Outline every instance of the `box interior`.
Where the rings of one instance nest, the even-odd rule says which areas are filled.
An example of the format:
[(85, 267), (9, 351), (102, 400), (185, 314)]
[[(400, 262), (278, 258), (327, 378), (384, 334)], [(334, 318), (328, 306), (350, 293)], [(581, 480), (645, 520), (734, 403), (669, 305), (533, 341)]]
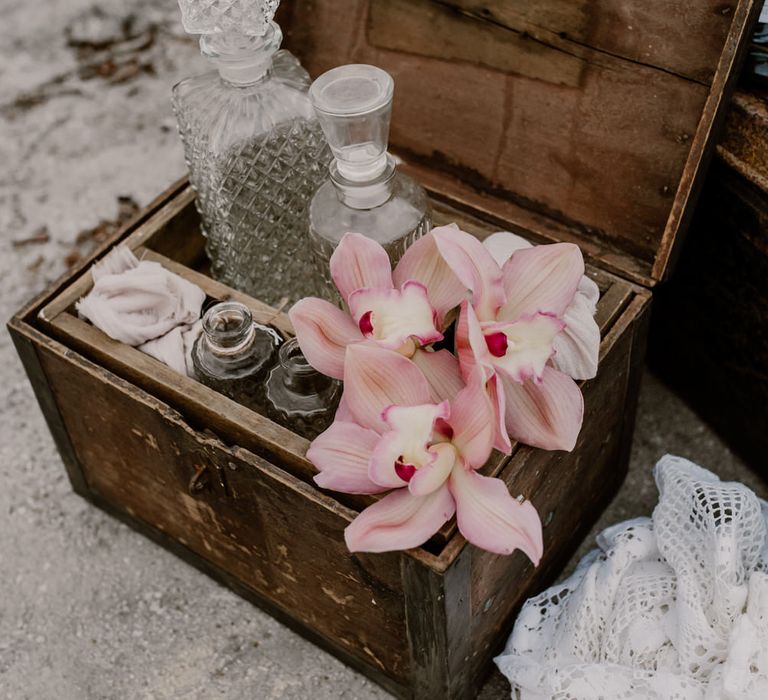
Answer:
[[(113, 340), (77, 316), (74, 303), (92, 287), (90, 273), (85, 270), (40, 310), (35, 321), (59, 341), (158, 397), (181, 414), (192, 427), (199, 431), (210, 431), (227, 444), (237, 445), (280, 465), (295, 478), (311, 485), (314, 469), (304, 456), (309, 443), (306, 439), (190, 378), (179, 375), (160, 362), (136, 349)], [(125, 238), (124, 242), (141, 258), (152, 259), (201, 286), (210, 300), (236, 299), (250, 307), (256, 320), (273, 324), (285, 335), (293, 332), (286, 315), (211, 279), (207, 273), (208, 265), (192, 188), (186, 187)], [(644, 290), (609, 273), (588, 266), (588, 272), (602, 291), (596, 314), (602, 336), (601, 357), (613, 341), (611, 332), (637, 295), (645, 295)], [(445, 568), (464, 544), (453, 519), (420, 550), (422, 558), (436, 568)], [(497, 220), (490, 223), (435, 199), (433, 204), (436, 223), (457, 222), (462, 229), (482, 238), (499, 229)], [(505, 477), (525, 462), (529, 449), (514, 444), (511, 458), (495, 452), (483, 469), (484, 474)], [(358, 513), (376, 497), (329, 493), (340, 503)]]

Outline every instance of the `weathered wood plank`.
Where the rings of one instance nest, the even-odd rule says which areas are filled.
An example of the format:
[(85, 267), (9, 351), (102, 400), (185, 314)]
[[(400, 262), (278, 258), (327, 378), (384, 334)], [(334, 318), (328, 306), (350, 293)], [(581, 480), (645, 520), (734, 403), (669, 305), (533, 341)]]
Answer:
[(717, 155), (734, 170), (763, 190), (768, 192), (768, 104), (758, 93), (738, 92), (731, 101), (722, 137), (717, 147)]
[(72, 353), (41, 349), (41, 363), (51, 382), (68, 434), (94, 493), (115, 507), (169, 535), (293, 617), (296, 622), (343, 646), (347, 652), (398, 682), (408, 681), (410, 660), (402, 641), (405, 636), (405, 615), (400, 577), (400, 554), (371, 557), (350, 555), (341, 533), (355, 514), (326, 496), (243, 449), (231, 448), (190, 428), (177, 413), (149, 395)]
[[(579, 45), (570, 51), (558, 49), (541, 41), (535, 34), (531, 34), (532, 25), (521, 23), (511, 26), (505, 25), (483, 13), (487, 8), (457, 12), (456, 9), (469, 3), (435, 2), (428, 0), (388, 0), (371, 3), (368, 21), (368, 39), (374, 47), (453, 62), (466, 62), (492, 69), (566, 86), (577, 87), (582, 77), (587, 63), (581, 55), (585, 51)], [(555, 33), (553, 40), (555, 45), (564, 43)], [(423, 31), (428, 25), (431, 31)]]
[(504, 0), (432, 0), (433, 4), (444, 5), (482, 23), (493, 24), (511, 33), (523, 36), (566, 55), (589, 51), (608, 59), (629, 61), (703, 83), (711, 83), (719, 54), (718, 50), (729, 29), (733, 8), (719, 0), (700, 0), (694, 3), (684, 0), (650, 0), (641, 3), (630, 0), (552, 0), (545, 2), (530, 0), (511, 2)]
[(408, 641), (411, 657), (411, 684), (414, 698), (463, 698), (471, 695), (472, 687), (466, 660), (472, 652), (470, 636), (466, 633), (471, 624), (470, 598), (468, 594), (470, 581), (471, 551), (467, 548), (442, 575), (421, 565), (414, 559), (406, 558), (402, 559), (402, 579), (404, 592)]
[(42, 368), (38, 354), (38, 350), (45, 342), (44, 336), (25, 324), (18, 315), (8, 323), (8, 330), (18, 353), (68, 475), (73, 491), (86, 499), (90, 499), (91, 495), (86, 478), (63, 421), (60, 410), (52, 391), (52, 384)]
[(737, 80), (739, 70), (743, 63), (762, 2), (739, 2), (733, 12), (733, 21), (717, 65), (715, 76), (700, 118), (665, 227), (652, 268), (652, 277), (656, 280), (663, 280), (675, 263), (681, 247), (684, 234), (694, 213), (694, 206), (704, 182), (705, 175), (713, 154), (715, 143), (725, 117), (726, 109)]

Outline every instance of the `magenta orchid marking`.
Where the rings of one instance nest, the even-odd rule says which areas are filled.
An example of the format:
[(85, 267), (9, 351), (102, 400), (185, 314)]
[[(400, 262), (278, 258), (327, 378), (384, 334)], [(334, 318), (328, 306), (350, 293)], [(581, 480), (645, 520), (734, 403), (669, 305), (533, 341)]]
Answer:
[(465, 381), (479, 365), (488, 379), (496, 377), (495, 386), (488, 385), (499, 415), (504, 417), (504, 427), (499, 423), (494, 445), (506, 448), (511, 437), (541, 448), (572, 450), (581, 426), (583, 410), (580, 390), (571, 378), (553, 367), (556, 339), (566, 328), (564, 317), (573, 303), (584, 273), (583, 259), (577, 246), (565, 243), (530, 247), (519, 245), (500, 268), (487, 247), (457, 228), (446, 227), (434, 237), (438, 250), (457, 276), (472, 291), (471, 301), (462, 304), (456, 331), (456, 351)]
[(432, 234), (428, 234), (411, 245), (392, 272), (387, 252), (376, 242), (360, 234), (348, 233), (342, 239), (331, 259), (331, 275), (350, 313), (344, 312), (329, 302), (315, 298), (304, 298), (288, 312), (299, 343), (310, 364), (318, 370), (340, 380), (344, 373), (344, 359), (347, 345), (366, 342), (396, 351), (417, 362), (428, 378), (433, 395), (439, 396), (445, 391), (457, 392), (461, 385), (455, 364), (445, 356), (449, 351), (432, 352), (430, 346), (443, 338), (442, 329), (446, 314), (467, 296), (467, 291), (438, 253)]
[[(346, 234), (331, 260), (331, 274), (350, 313), (319, 299), (304, 299), (289, 312), (302, 348), (311, 364), (328, 375), (344, 380), (345, 391), (333, 425), (312, 443), (306, 455), (319, 470), (315, 480), (320, 487), (364, 495), (391, 492), (363, 511), (344, 531), (349, 550), (374, 552), (405, 549), (423, 544), (455, 513), (460, 532), (474, 545), (505, 555), (519, 548), (537, 563), (542, 553), (541, 523), (531, 503), (514, 500), (502, 481), (477, 474), (493, 447), (510, 453), (510, 437), (547, 449), (573, 449), (581, 424), (584, 402), (574, 378), (588, 378), (596, 372), (600, 334), (594, 319), (598, 290), (586, 276), (578, 247), (560, 243), (536, 248), (513, 234), (494, 234), (485, 245), (452, 225), (436, 229), (412, 244), (393, 271), (383, 247), (359, 234)], [(432, 349), (458, 308), (455, 353)]]
[(488, 349), (493, 356), (498, 358), (506, 356), (509, 342), (505, 333), (501, 332), (491, 332), (484, 336)]
[(417, 468), (414, 464), (408, 464), (403, 462), (403, 457), (401, 456), (395, 461), (394, 468), (396, 473), (399, 478), (406, 482), (410, 481), (415, 473)]
[(373, 313), (370, 309), (362, 315), (358, 323), (358, 326), (363, 335), (367, 337), (373, 333), (373, 328), (372, 317)]
[(542, 553), (541, 524), (535, 509), (529, 502), (520, 503), (510, 495), (503, 482), (476, 474), (491, 453), (494, 431), (494, 409), (486, 393), (479, 371), (453, 400), (433, 403), (428, 382), (415, 364), (398, 353), (371, 345), (358, 344), (348, 347), (344, 373), (346, 421), (337, 421), (311, 444), (307, 456), (320, 471), (316, 479), (320, 485), (344, 480), (370, 489), (395, 489), (363, 512), (347, 528), (344, 535), (351, 551), (387, 551), (417, 547), (430, 538), (456, 512), (461, 533), (473, 544), (505, 555), (519, 548), (537, 563)]

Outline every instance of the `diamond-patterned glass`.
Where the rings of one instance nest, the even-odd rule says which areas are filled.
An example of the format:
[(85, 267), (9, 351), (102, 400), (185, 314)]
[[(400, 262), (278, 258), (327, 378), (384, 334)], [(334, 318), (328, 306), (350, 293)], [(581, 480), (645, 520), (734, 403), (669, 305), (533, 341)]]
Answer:
[(207, 34), (237, 32), (257, 36), (263, 35), (268, 24), (272, 19), (279, 4), (279, 0), (178, 0), (182, 15), (182, 20), (185, 31), (191, 34)]

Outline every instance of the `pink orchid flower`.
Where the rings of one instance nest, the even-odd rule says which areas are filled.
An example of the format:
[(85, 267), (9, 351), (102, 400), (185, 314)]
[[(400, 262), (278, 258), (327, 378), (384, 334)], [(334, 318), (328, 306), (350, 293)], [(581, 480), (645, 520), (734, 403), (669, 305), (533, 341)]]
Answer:
[(573, 450), (583, 420), (583, 400), (581, 392), (571, 376), (557, 368), (554, 362), (558, 337), (567, 329), (566, 314), (573, 304), (584, 273), (584, 263), (579, 247), (566, 243), (517, 248), (500, 267), (487, 247), (455, 226), (443, 228), (435, 238), (437, 249), (459, 279), (472, 293), (472, 299), (462, 303), (456, 331), (456, 350), (464, 379), (470, 376), (479, 365), (488, 380), (488, 390), (497, 408), (498, 424), (495, 443), (501, 450), (508, 446), (510, 436), (527, 444), (547, 449)]
[(345, 312), (329, 302), (313, 297), (303, 299), (293, 306), (289, 313), (300, 346), (309, 363), (320, 372), (340, 380), (344, 375), (345, 352), (348, 345), (365, 342), (400, 353), (417, 364), (428, 378), (434, 399), (449, 398), (463, 386), (456, 371), (456, 358), (447, 350), (433, 352), (429, 346), (443, 338), (442, 330), (447, 313), (468, 297), (468, 291), (437, 252), (433, 236), (429, 233), (411, 245), (393, 271), (387, 253), (380, 244), (361, 234), (347, 233), (336, 248), (330, 262), (331, 275), (349, 311)]
[[(597, 372), (600, 341), (600, 330), (595, 318), (600, 293), (597, 284), (585, 274), (579, 282), (575, 296), (563, 315), (563, 320), (566, 324), (564, 330), (556, 336), (554, 343), (554, 355), (551, 361), (555, 368), (578, 380), (584, 380), (594, 378)], [(516, 250), (532, 248), (533, 244), (520, 236), (507, 231), (492, 234), (482, 241), (499, 266), (503, 266)]]
[(514, 500), (502, 480), (483, 476), (475, 471), (485, 463), (491, 453), (494, 431), (494, 408), (487, 394), (479, 371), (453, 400), (434, 401), (426, 378), (415, 364), (396, 352), (371, 344), (349, 345), (344, 370), (344, 408), (338, 411), (335, 423), (312, 443), (306, 457), (321, 471), (314, 479), (320, 487), (352, 493), (392, 492), (364, 510), (344, 531), (349, 551), (382, 552), (416, 547), (427, 541), (455, 513), (459, 529), (469, 542), (493, 552), (507, 555), (518, 548), (537, 564), (543, 551), (541, 522), (532, 503)]

